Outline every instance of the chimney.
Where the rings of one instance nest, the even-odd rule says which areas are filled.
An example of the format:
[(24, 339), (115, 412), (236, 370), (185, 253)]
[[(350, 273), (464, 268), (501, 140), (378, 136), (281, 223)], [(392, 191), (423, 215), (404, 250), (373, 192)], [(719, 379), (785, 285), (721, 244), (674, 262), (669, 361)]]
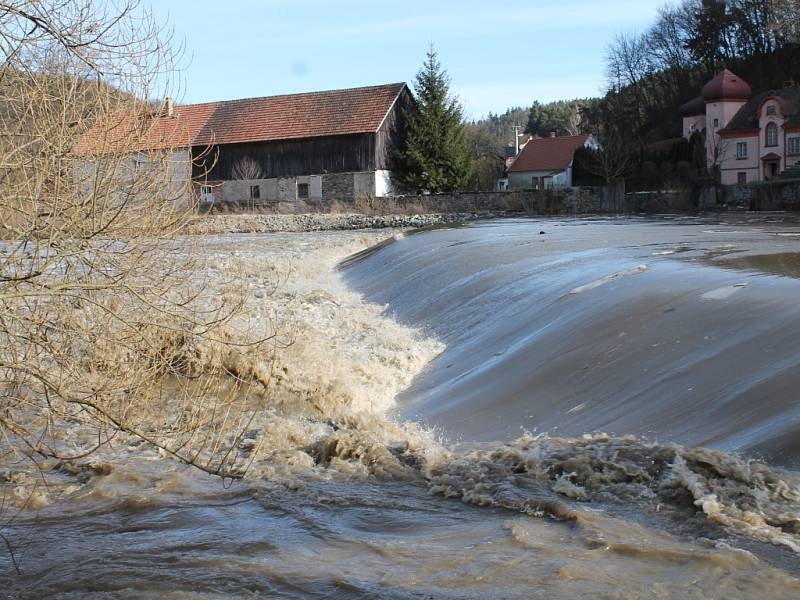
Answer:
[(174, 116), (174, 100), (170, 97), (166, 97), (164, 103), (163, 112), (163, 116), (172, 117)]
[(557, 137), (555, 131), (551, 131), (550, 133), (550, 137), (553, 138)]

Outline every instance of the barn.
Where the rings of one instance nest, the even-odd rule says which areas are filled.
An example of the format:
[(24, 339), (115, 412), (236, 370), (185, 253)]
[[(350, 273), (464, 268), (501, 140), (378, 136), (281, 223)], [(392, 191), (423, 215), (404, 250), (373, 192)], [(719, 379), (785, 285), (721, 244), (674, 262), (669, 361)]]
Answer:
[[(404, 134), (403, 111), (414, 99), (405, 83), (395, 83), (375, 86), (175, 106), (169, 98), (152, 116), (152, 122), (139, 150), (144, 157), (149, 151), (166, 150), (172, 153), (176, 180), (192, 181), (185, 191), (202, 204), (229, 204), (262, 205), (305, 202), (311, 203), (350, 202), (361, 196), (384, 196), (393, 194), (389, 168), (393, 150), (402, 142)], [(84, 146), (90, 146), (99, 134), (91, 131)]]

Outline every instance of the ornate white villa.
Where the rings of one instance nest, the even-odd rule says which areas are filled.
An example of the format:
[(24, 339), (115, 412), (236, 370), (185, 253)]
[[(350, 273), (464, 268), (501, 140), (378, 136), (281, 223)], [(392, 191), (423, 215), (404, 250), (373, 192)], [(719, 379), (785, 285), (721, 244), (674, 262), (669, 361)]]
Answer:
[(684, 136), (688, 138), (696, 131), (706, 130), (706, 153), (709, 170), (718, 168), (722, 184), (727, 185), (747, 183), (773, 178), (800, 162), (800, 87), (793, 84), (777, 90), (771, 90), (752, 96), (749, 84), (725, 68), (702, 88), (702, 95), (681, 106)]

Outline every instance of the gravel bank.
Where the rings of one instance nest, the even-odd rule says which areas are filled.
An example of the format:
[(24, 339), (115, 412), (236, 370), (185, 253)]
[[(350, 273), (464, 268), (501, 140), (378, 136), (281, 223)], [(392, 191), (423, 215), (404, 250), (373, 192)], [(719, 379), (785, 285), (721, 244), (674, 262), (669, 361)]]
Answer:
[(412, 215), (388, 215), (372, 216), (361, 214), (300, 214), (294, 215), (266, 214), (208, 215), (200, 216), (188, 226), (188, 234), (258, 233), (281, 232), (307, 232), (311, 231), (422, 227), (461, 223), (482, 219), (494, 218), (503, 214), (488, 212), (475, 212), (473, 213), (447, 213)]

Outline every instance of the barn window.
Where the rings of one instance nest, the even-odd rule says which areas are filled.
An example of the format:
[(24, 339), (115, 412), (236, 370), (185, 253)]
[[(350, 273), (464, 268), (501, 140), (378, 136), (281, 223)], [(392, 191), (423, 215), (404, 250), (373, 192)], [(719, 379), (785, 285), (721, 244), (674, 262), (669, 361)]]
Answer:
[(297, 194), (298, 198), (303, 199), (309, 198), (309, 183), (297, 183)]
[(260, 185), (251, 185), (250, 188), (250, 200), (256, 200), (260, 199)]
[(765, 137), (765, 146), (778, 146), (778, 129), (776, 124), (771, 122), (766, 126)]

